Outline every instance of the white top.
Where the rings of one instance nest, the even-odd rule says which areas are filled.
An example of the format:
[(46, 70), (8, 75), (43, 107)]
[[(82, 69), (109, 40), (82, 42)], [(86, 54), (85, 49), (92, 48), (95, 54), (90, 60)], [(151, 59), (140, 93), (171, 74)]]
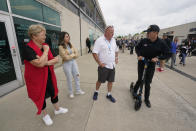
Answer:
[(115, 66), (115, 53), (118, 52), (118, 47), (117, 47), (115, 39), (113, 38), (109, 41), (104, 37), (106, 36), (102, 36), (98, 38), (95, 42), (93, 50), (93, 53), (96, 53), (98, 55), (100, 62), (105, 64), (106, 66), (104, 67), (111, 69), (113, 69)]

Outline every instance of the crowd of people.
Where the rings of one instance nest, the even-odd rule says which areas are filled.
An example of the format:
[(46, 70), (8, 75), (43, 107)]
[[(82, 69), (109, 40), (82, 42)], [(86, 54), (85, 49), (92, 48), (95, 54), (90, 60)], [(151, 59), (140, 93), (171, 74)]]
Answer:
[[(171, 43), (165, 34), (161, 40), (158, 36), (160, 30), (157, 25), (150, 25), (148, 29), (146, 30), (147, 34), (147, 38), (142, 39), (138, 41), (131, 39), (120, 39), (116, 40), (113, 38), (114, 32), (114, 26), (107, 26), (105, 29), (104, 35), (98, 38), (94, 43), (93, 51), (91, 50), (91, 46), (89, 38), (86, 39), (86, 44), (88, 48), (88, 53), (92, 53), (94, 59), (98, 66), (97, 70), (98, 80), (96, 81), (95, 90), (93, 94), (93, 99), (94, 101), (98, 100), (99, 89), (101, 86), (101, 84), (107, 82), (108, 91), (106, 97), (110, 101), (113, 103), (117, 102), (115, 98), (112, 94), (112, 90), (113, 84), (115, 80), (115, 67), (118, 62), (118, 56), (119, 48), (123, 53), (126, 47), (130, 50), (130, 54), (134, 53), (134, 47), (137, 55), (138, 65), (138, 79), (134, 87), (134, 91), (132, 95), (135, 96), (137, 93), (141, 83), (144, 69), (144, 60), (148, 60), (148, 66), (146, 72), (144, 100), (147, 107), (151, 108), (150, 95), (151, 83), (154, 75), (156, 64), (160, 60), (160, 71), (164, 70), (164, 63), (171, 58), (171, 67), (176, 66), (176, 55), (179, 49), (181, 54), (179, 55), (181, 59), (180, 64), (185, 65), (185, 61), (186, 57), (189, 52), (189, 48), (190, 42), (180, 45), (178, 45), (178, 38), (176, 37)], [(26, 84), (28, 95), (30, 99), (34, 102), (38, 110), (37, 115), (43, 113), (43, 120), (46, 125), (52, 125), (53, 121), (49, 115), (46, 110), (46, 99), (50, 97), (51, 98), (51, 102), (54, 106), (54, 113), (55, 115), (67, 113), (68, 109), (59, 106), (58, 101), (58, 90), (56, 76), (54, 70), (54, 66), (59, 60), (58, 56), (52, 53), (50, 48), (46, 42), (45, 44), (46, 34), (46, 29), (42, 25), (36, 24), (38, 25), (32, 25), (29, 27), (28, 34), (31, 40), (24, 48), (24, 59), (25, 69), (24, 76)], [(75, 94), (78, 95), (82, 95), (86, 93), (81, 89), (80, 84), (80, 76), (76, 59), (79, 57), (78, 52), (74, 45), (70, 40), (70, 36), (68, 32), (61, 32), (59, 36), (59, 54), (62, 59), (62, 65), (65, 76), (67, 80), (67, 85), (69, 93), (69, 97), (73, 99)], [(74, 79), (75, 85), (75, 93), (72, 87), (72, 78)]]
[(195, 47), (193, 46), (196, 45), (189, 40), (186, 40), (182, 41), (181, 45), (178, 41), (179, 41), (178, 37), (175, 37), (173, 41), (172, 41), (168, 38), (166, 34), (164, 34), (163, 37), (163, 39), (168, 46), (170, 50), (171, 54), (171, 57), (168, 59), (162, 59), (160, 55), (159, 59), (159, 63), (160, 67), (159, 66), (158, 71), (162, 72), (163, 70), (164, 72), (165, 62), (169, 63), (168, 62), (170, 59), (170, 68), (173, 69), (175, 65), (176, 67), (177, 65), (176, 60), (176, 56), (178, 56), (180, 60), (179, 64), (185, 66), (186, 64), (186, 58), (187, 56), (191, 56), (192, 52)]
[[(162, 39), (164, 42), (168, 47), (170, 51), (170, 57), (166, 59), (162, 56), (158, 56), (159, 61), (158, 59), (157, 65), (159, 66), (157, 69), (157, 71), (161, 72), (164, 71), (165, 65), (165, 64), (170, 62), (170, 68), (172, 69), (176, 66), (177, 66), (176, 59), (177, 55), (180, 61), (179, 64), (183, 66), (187, 65), (186, 64), (186, 57), (191, 57), (191, 56), (196, 54), (196, 40), (192, 39), (193, 40), (189, 39), (191, 40), (185, 39), (187, 40), (182, 41), (182, 43), (179, 43), (179, 41), (178, 37), (175, 37), (173, 40), (173, 41), (170, 39), (166, 33), (164, 33)], [(125, 49), (130, 50), (130, 54), (133, 54), (135, 48), (142, 39), (143, 41), (143, 38), (135, 40), (133, 39), (120, 38), (116, 38), (116, 43), (120, 50), (122, 50), (122, 53), (124, 53)]]
[(138, 41), (137, 41), (133, 39), (119, 38), (121, 39), (117, 38), (119, 39), (116, 39), (116, 43), (120, 50), (122, 50), (123, 54), (126, 47), (128, 50), (130, 50), (130, 54), (133, 54), (134, 48), (136, 45)]

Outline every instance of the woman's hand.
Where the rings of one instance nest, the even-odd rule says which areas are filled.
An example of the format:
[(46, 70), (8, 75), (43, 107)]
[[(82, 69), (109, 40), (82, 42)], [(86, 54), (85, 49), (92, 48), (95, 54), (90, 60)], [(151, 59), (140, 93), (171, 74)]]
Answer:
[(51, 60), (47, 61), (46, 65), (45, 63), (46, 66), (55, 65), (57, 62), (58, 64), (59, 58), (58, 60), (58, 56), (55, 57)]
[(47, 45), (43, 45), (43, 47), (44, 51), (48, 52), (49, 50), (49, 46)]
[(36, 58), (39, 59), (40, 59), (40, 56), (36, 55)]
[(73, 53), (70, 55), (72, 58), (75, 58), (76, 55)]

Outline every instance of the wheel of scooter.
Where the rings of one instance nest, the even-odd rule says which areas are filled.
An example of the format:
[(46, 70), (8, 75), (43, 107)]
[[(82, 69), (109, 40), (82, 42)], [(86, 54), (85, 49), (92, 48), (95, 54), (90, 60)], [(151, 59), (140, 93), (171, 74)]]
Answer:
[(137, 112), (140, 108), (142, 103), (141, 98), (142, 97), (138, 96), (135, 102), (135, 109)]
[(132, 92), (134, 87), (134, 82), (131, 82), (130, 87), (130, 92)]
[(136, 100), (135, 103), (135, 110), (138, 111), (140, 107), (139, 100)]

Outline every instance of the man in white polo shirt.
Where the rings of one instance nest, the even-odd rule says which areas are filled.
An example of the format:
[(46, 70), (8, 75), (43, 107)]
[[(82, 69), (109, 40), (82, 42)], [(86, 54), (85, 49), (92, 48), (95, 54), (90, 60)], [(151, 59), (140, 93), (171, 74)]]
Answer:
[(98, 95), (98, 91), (101, 85), (101, 83), (105, 83), (105, 81), (108, 81), (107, 88), (108, 86), (108, 93), (106, 97), (108, 99), (112, 102), (114, 103), (116, 102), (115, 98), (111, 95), (112, 85), (114, 81), (115, 75), (115, 64), (119, 63), (118, 62), (118, 47), (117, 47), (115, 39), (113, 37), (114, 33), (114, 29), (113, 26), (107, 26), (105, 30), (104, 36), (99, 37), (95, 42), (93, 52), (93, 56), (98, 65), (98, 80), (96, 83), (96, 91), (95, 91), (93, 96), (93, 100), (97, 100)]

